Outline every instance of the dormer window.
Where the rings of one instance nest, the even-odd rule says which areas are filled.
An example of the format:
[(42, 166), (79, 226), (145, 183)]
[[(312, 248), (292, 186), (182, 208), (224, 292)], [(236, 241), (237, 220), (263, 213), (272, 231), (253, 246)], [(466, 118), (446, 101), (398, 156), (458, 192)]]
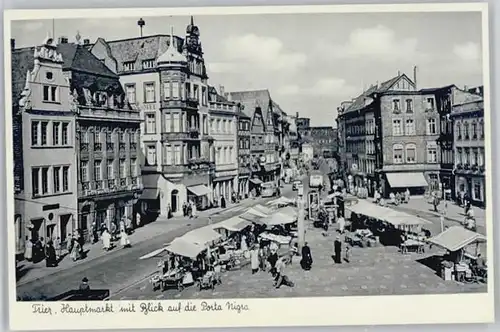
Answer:
[(46, 102), (54, 102), (52, 103), (58, 102), (57, 87), (55, 86), (44, 85), (43, 88), (43, 101)]
[(155, 59), (147, 59), (149, 60), (144, 60), (142, 61), (142, 65), (143, 69), (150, 69), (155, 67)]
[(135, 61), (128, 61), (123, 63), (124, 71), (133, 71), (135, 68)]

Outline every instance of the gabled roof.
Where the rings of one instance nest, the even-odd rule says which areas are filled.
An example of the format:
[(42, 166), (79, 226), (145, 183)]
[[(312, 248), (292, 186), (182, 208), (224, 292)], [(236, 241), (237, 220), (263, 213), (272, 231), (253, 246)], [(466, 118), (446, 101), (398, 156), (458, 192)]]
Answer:
[(428, 93), (433, 93), (445, 90), (447, 90), (452, 88), (456, 88), (456, 85), (452, 84), (444, 86), (435, 88), (428, 88), (420, 89), (419, 92), (423, 94)]
[[(62, 55), (63, 61), (63, 70), (70, 70), (84, 72), (89, 74), (107, 78), (118, 81), (119, 77), (108, 68), (85, 47), (73, 43), (57, 44), (57, 51)], [(21, 93), (25, 85), (27, 72), (33, 70), (34, 66), (34, 52), (35, 46), (26, 48), (16, 49), (12, 51), (12, 90), (13, 106), (17, 106)]]
[(268, 112), (270, 109), (270, 105), (272, 105), (272, 102), (269, 90), (265, 89), (266, 90), (237, 91), (239, 92), (229, 92), (232, 101), (236, 101), (241, 103), (244, 107), (243, 111), (248, 117), (253, 118), (254, 113), (256, 108), (260, 106), (264, 122), (267, 126)]
[[(123, 63), (128, 62), (135, 62), (138, 69), (142, 62), (142, 61), (149, 60), (157, 61), (158, 57), (166, 52), (170, 43), (170, 35), (159, 34), (159, 35), (147, 36), (120, 40), (106, 41), (104, 39), (98, 40), (108, 45), (113, 57), (117, 62), (117, 70), (119, 73), (124, 71)], [(184, 41), (184, 39), (174, 35), (176, 45), (179, 52), (182, 52)]]
[(403, 73), (396, 76), (392, 78), (377, 85), (373, 85), (368, 89), (354, 99), (353, 103), (346, 109), (346, 112), (354, 111), (359, 110), (365, 107), (365, 102), (366, 98), (371, 98), (371, 95), (375, 93), (384, 93), (390, 90), (401, 78), (405, 78), (409, 81), (414, 84), (414, 83), (407, 75)]

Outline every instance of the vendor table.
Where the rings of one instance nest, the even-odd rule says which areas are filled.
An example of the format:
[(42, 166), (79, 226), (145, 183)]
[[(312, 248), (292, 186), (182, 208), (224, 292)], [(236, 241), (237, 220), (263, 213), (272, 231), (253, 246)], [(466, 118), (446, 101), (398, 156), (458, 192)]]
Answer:
[(415, 248), (417, 253), (422, 254), (420, 253), (424, 253), (425, 249), (425, 242), (417, 240), (411, 239), (409, 239), (407, 240), (401, 244), (401, 252), (404, 254), (408, 253), (410, 251), (407, 249), (411, 248)]

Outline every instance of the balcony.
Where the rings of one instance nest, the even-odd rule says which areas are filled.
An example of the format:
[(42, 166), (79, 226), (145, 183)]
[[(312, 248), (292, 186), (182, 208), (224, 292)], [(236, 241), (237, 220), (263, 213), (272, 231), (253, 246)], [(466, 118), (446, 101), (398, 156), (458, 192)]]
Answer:
[(162, 133), (161, 136), (161, 141), (164, 142), (175, 140), (199, 140), (199, 137), (192, 137), (190, 132), (174, 132), (170, 133)]
[(195, 139), (197, 139), (198, 138), (200, 133), (199, 129), (195, 127), (191, 127), (188, 132), (189, 132), (189, 137)]
[(94, 146), (94, 151), (98, 152), (102, 151), (102, 144), (100, 143), (95, 143)]
[(83, 152), (88, 152), (89, 150), (89, 143), (80, 143), (80, 151)]
[(108, 179), (107, 182), (107, 188), (111, 189), (111, 190), (115, 189), (116, 185), (116, 180), (114, 179)]
[(104, 188), (104, 181), (102, 180), (96, 180), (94, 184), (95, 190), (103, 190)]
[(197, 109), (199, 104), (198, 100), (192, 97), (190, 97), (186, 100), (182, 100), (177, 98), (176, 99), (170, 98), (164, 99), (161, 103), (162, 108), (171, 108), (169, 107), (176, 108), (188, 108)]
[(108, 142), (106, 145), (106, 150), (109, 151), (114, 151), (114, 143)]

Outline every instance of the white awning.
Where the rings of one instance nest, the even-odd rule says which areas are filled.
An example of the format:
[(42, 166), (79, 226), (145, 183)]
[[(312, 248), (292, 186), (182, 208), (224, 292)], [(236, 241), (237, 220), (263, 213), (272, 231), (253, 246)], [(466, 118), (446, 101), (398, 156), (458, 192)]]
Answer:
[(459, 226), (452, 226), (443, 232), (434, 237), (428, 240), (429, 242), (439, 246), (450, 251), (456, 251), (461, 249), (475, 242), (486, 242), (486, 238), (484, 235), (468, 230), (463, 227)]
[(393, 188), (416, 187), (427, 187), (428, 185), (423, 173), (415, 172), (410, 172), (406, 173), (387, 173), (387, 178), (391, 187)]
[(210, 189), (207, 186), (203, 185), (198, 185), (194, 186), (191, 186), (187, 188), (188, 190), (198, 197), (207, 195), (210, 193)]
[(141, 197), (140, 198), (144, 200), (154, 200), (158, 198), (159, 193), (159, 189), (153, 188), (145, 188), (142, 193)]

